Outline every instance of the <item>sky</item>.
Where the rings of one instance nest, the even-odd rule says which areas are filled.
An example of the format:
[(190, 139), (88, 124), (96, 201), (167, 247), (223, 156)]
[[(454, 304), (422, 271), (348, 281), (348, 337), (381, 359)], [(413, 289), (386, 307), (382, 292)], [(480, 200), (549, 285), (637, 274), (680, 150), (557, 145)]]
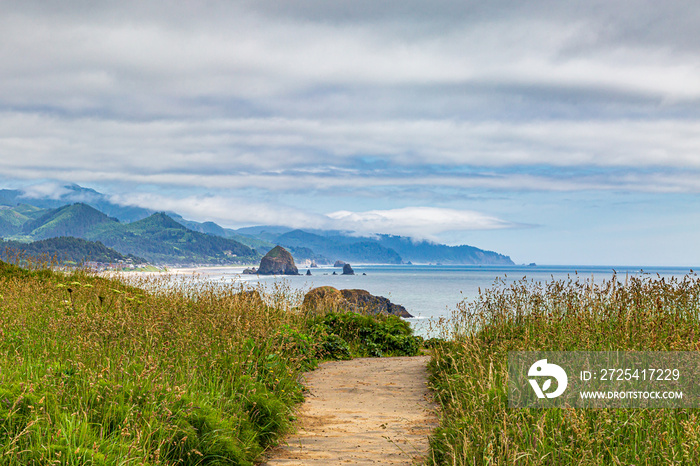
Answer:
[(0, 187), (58, 196), (68, 182), (107, 193), (114, 202), (176, 212), (191, 220), (216, 222), (231, 228), (265, 224), (396, 234), (451, 244), (467, 244), (509, 255), (516, 263), (699, 266), (700, 260), (700, 8), (695, 1), (435, 0), (222, 0), (170, 2), (145, 0), (121, 2), (0, 0)]

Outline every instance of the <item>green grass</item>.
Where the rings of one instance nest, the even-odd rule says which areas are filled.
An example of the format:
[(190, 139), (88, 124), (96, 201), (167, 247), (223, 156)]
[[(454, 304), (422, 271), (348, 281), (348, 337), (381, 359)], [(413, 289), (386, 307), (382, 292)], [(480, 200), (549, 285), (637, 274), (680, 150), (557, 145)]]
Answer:
[(508, 407), (507, 390), (508, 378), (507, 351), (549, 350), (554, 351), (598, 351), (619, 350), (700, 351), (700, 279), (693, 275), (680, 280), (645, 277), (622, 283), (616, 277), (600, 285), (574, 280), (535, 283), (523, 280), (508, 287), (502, 283), (484, 292), (473, 302), (462, 304), (444, 330), (446, 341), (434, 345), (430, 368), (433, 385), (442, 410), (441, 425), (431, 438), (431, 463), (455, 465), (499, 465), (503, 464), (534, 465), (672, 465), (700, 464), (700, 417), (697, 410), (677, 409), (517, 409)]
[(251, 465), (291, 427), (294, 407), (304, 399), (299, 374), (316, 366), (319, 360), (372, 353), (377, 347), (384, 354), (412, 354), (417, 343), (404, 322), (388, 317), (375, 318), (334, 313), (309, 314), (299, 309), (300, 297), (280, 286), (263, 293), (242, 293), (237, 285), (199, 281), (192, 277), (149, 277), (128, 274), (129, 284), (80, 272), (60, 273), (43, 270), (26, 270), (0, 262), (0, 465), (90, 464), (103, 465)]

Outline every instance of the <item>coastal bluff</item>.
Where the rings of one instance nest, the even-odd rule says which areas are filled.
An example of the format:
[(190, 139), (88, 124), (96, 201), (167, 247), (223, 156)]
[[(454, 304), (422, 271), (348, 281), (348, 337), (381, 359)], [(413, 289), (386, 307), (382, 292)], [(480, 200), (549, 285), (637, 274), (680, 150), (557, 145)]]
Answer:
[(264, 256), (261, 261), (256, 274), (263, 275), (299, 275), (299, 273), (292, 256), (288, 251), (281, 246), (277, 245)]

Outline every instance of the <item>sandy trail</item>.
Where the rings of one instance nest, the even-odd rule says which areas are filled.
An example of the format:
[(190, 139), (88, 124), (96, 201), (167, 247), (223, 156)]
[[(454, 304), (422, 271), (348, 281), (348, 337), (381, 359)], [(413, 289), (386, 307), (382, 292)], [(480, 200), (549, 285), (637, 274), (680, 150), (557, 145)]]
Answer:
[(428, 451), (428, 436), (437, 423), (427, 384), (427, 355), (417, 357), (367, 358), (323, 363), (318, 369), (307, 374), (305, 385), (310, 391), (298, 414), (298, 431), (272, 452), (266, 466), (371, 464), (410, 465), (420, 461)]

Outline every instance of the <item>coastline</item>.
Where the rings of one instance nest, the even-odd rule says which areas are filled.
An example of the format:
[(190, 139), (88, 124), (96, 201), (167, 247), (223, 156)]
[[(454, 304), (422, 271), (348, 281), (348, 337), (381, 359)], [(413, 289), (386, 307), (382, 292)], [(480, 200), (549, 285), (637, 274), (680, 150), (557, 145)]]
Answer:
[(99, 272), (98, 275), (142, 275), (215, 275), (242, 274), (243, 270), (251, 266), (207, 266), (185, 267), (170, 267), (166, 266), (161, 269), (149, 271), (124, 269), (122, 270), (112, 270)]
[(200, 266), (196, 267), (168, 268), (163, 272), (174, 274), (188, 274), (186, 275), (197, 274), (209, 275), (216, 274), (242, 274), (243, 271), (251, 266)]

